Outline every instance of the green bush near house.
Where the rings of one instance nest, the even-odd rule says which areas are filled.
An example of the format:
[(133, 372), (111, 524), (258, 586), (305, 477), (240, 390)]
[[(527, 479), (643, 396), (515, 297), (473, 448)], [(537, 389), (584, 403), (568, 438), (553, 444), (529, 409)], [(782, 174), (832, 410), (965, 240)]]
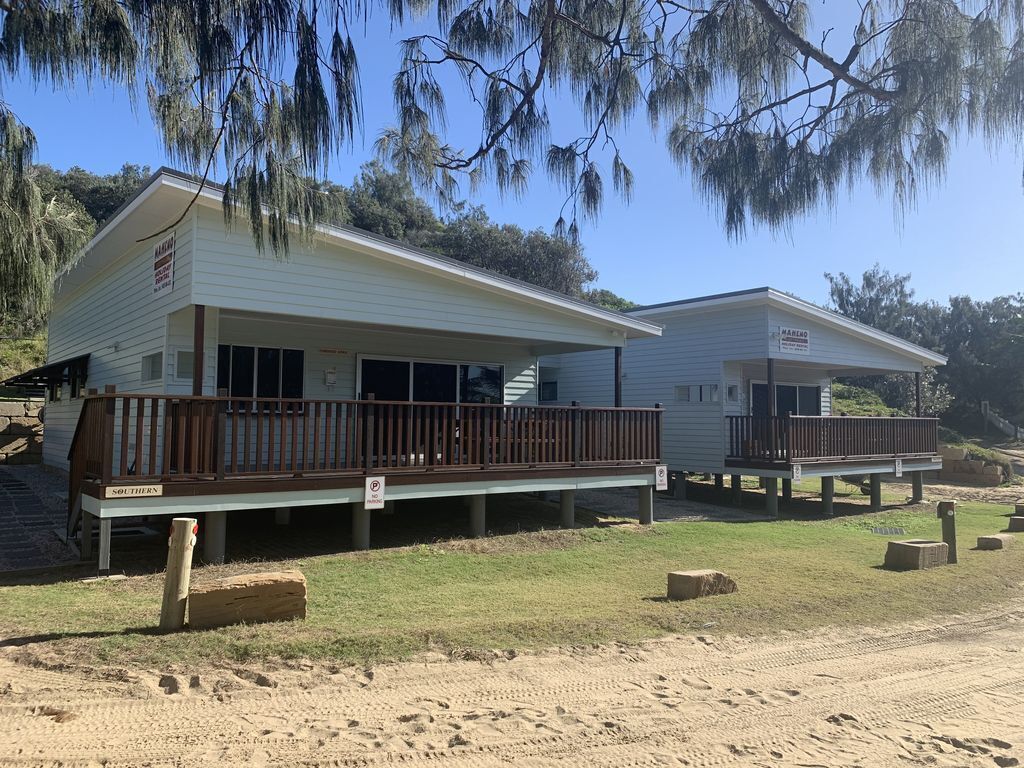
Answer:
[(851, 416), (870, 416), (909, 415), (886, 405), (879, 395), (875, 392), (865, 388), (834, 382), (832, 386), (832, 403), (831, 410), (833, 415), (845, 414)]

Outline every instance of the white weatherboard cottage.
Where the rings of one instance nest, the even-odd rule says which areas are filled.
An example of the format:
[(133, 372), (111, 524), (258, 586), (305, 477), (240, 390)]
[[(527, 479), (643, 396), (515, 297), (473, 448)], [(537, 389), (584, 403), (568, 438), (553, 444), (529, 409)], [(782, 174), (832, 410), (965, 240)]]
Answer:
[(161, 170), (98, 232), (81, 259), (58, 281), (49, 328), (48, 364), (11, 382), (50, 388), (44, 444), (45, 462), (69, 472), (69, 527), (100, 520), (100, 568), (109, 568), (110, 520), (116, 517), (205, 513), (207, 559), (223, 559), (227, 510), (351, 503), (355, 546), (369, 546), (368, 478), (383, 479), (385, 500), (446, 496), (469, 496), (474, 534), (483, 532), (486, 495), (517, 491), (562, 490), (563, 520), (571, 523), (574, 488), (637, 486), (642, 516), (649, 516), (660, 449), (661, 412), (651, 403), (631, 409), (538, 407), (538, 356), (613, 347), (661, 333), (657, 323), (613, 312), (351, 228), (323, 227), (309, 246), (295, 238), (284, 260), (258, 250), (248, 232), (225, 229), (220, 193), (174, 171)]
[[(784, 494), (790, 493), (793, 477), (822, 476), (824, 504), (831, 509), (834, 476), (851, 474), (871, 476), (874, 506), (879, 505), (879, 474), (894, 472), (912, 474), (916, 497), (920, 498), (922, 471), (940, 468), (936, 419), (856, 418), (834, 413), (831, 407), (832, 377), (903, 372), (919, 377), (926, 367), (945, 364), (943, 356), (768, 287), (672, 302), (629, 310), (630, 316), (664, 325), (661, 337), (631, 340), (625, 348), (550, 356), (541, 359), (541, 402), (585, 404), (663, 402), (666, 408), (663, 441), (664, 460), (677, 475), (676, 493), (685, 494), (685, 473), (713, 473), (720, 484), (724, 474), (731, 474), (737, 493), (741, 474), (767, 478), (769, 510), (777, 509), (777, 480), (782, 477)], [(620, 357), (621, 378), (606, 375), (616, 357)]]

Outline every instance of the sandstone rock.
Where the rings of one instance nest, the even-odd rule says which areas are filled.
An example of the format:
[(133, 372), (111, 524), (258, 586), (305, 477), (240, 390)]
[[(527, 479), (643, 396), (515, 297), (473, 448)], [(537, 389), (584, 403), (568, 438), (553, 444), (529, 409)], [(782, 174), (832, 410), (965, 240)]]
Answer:
[(667, 595), (669, 600), (684, 600), (719, 594), (727, 594), (739, 591), (736, 582), (725, 574), (719, 571), (708, 569), (671, 572), (668, 575)]
[(965, 449), (948, 446), (940, 446), (939, 451), (944, 460), (955, 461), (963, 461), (967, 456), (967, 450)]
[(1013, 532), (1024, 532), (1024, 516), (1018, 515), (1009, 517), (1008, 522), (1008, 531)]
[(1009, 534), (992, 534), (994, 535), (981, 536), (977, 538), (977, 548), (980, 550), (995, 550), (1007, 548), (1013, 541), (1013, 536)]
[(306, 614), (307, 588), (305, 577), (300, 571), (285, 571), (248, 574), (220, 579), (204, 585), (195, 586), (190, 590), (188, 602), (189, 620), (189, 628), (207, 628), (243, 622), (252, 623), (304, 618)]
[(11, 417), (24, 417), (26, 413), (24, 402), (16, 400), (10, 401), (0, 400), (0, 416)]
[(947, 543), (924, 540), (906, 540), (904, 541), (889, 541), (885, 557), (884, 567), (891, 570), (916, 570), (929, 568), (948, 564), (948, 547)]

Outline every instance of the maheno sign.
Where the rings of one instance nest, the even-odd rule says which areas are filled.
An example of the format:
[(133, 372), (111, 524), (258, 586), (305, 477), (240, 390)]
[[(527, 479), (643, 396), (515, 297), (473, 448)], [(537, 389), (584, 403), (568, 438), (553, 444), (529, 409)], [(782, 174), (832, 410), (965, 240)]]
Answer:
[(175, 237), (172, 232), (168, 237), (156, 244), (153, 253), (153, 293), (158, 294), (173, 288), (175, 244)]
[(794, 354), (809, 355), (810, 351), (810, 340), (809, 331), (805, 329), (801, 329), (784, 327), (780, 327), (779, 334), (780, 351)]

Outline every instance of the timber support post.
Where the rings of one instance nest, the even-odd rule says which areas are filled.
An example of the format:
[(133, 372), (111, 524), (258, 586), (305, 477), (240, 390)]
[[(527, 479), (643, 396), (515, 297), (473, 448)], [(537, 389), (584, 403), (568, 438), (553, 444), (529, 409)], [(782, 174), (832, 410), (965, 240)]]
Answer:
[(742, 506), (742, 476), (734, 474), (730, 476), (731, 499), (732, 503), (736, 506)]
[(164, 631), (180, 630), (184, 625), (186, 607), (189, 589), (193, 550), (195, 545), (198, 528), (197, 521), (192, 518), (173, 518), (171, 526), (168, 555), (159, 628)]
[(210, 511), (205, 513), (204, 526), (203, 557), (204, 561), (209, 564), (224, 564), (226, 554), (226, 534), (227, 512), (223, 511)]
[(882, 506), (881, 499), (881, 478), (880, 474), (876, 473), (870, 475), (870, 508), (872, 512), (880, 511)]
[(575, 489), (560, 490), (560, 511), (561, 527), (572, 530), (575, 526)]
[(371, 516), (371, 511), (365, 508), (363, 504), (357, 502), (352, 504), (352, 534), (353, 548), (357, 550), (368, 550), (370, 546)]
[(834, 484), (835, 480), (834, 476), (821, 476), (821, 483), (822, 511), (825, 516), (833, 516), (834, 512)]
[(684, 471), (675, 472), (674, 478), (675, 478), (673, 491), (675, 499), (683, 500), (687, 500), (687, 473)]
[(778, 490), (778, 478), (772, 477), (765, 477), (766, 504), (766, 511), (769, 516), (774, 518), (778, 516), (779, 509)]
[(204, 349), (205, 339), (205, 305), (197, 304), (194, 308), (193, 349), (193, 371), (192, 396), (201, 396), (203, 392), (204, 366), (205, 353)]
[(99, 518), (99, 538), (98, 575), (103, 576), (109, 575), (110, 569), (111, 541), (111, 518)]
[(471, 535), (475, 538), (483, 538), (486, 534), (486, 495), (482, 494), (478, 494), (470, 497), (470, 519)]
[(912, 487), (912, 503), (918, 503), (923, 501), (923, 471), (915, 471), (911, 473)]
[(942, 531), (942, 538), (948, 547), (947, 564), (955, 564), (958, 562), (957, 555), (956, 522), (955, 517), (955, 501), (944, 501), (937, 504), (937, 516), (941, 519)]
[(640, 524), (645, 525), (649, 525), (653, 523), (653, 511), (654, 499), (653, 486), (650, 485), (638, 486), (638, 516)]

